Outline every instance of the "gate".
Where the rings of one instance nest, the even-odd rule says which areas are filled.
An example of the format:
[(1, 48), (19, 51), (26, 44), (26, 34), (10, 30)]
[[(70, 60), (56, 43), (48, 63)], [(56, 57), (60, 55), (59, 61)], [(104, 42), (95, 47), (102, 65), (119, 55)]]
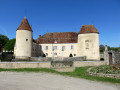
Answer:
[(109, 65), (112, 65), (113, 64), (112, 57), (112, 53), (110, 51), (109, 56)]

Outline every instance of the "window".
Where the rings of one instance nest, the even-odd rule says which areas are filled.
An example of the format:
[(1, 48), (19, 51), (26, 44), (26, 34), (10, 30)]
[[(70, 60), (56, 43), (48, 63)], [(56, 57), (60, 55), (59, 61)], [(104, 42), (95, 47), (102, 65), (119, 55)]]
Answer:
[(75, 46), (71, 45), (71, 49), (74, 49), (74, 47)]
[(46, 46), (45, 49), (48, 50), (48, 46)]
[(62, 51), (66, 50), (65, 49), (65, 46), (62, 46)]
[(48, 56), (48, 53), (46, 53), (46, 56)]
[(28, 39), (25, 40), (28, 41)]
[(41, 57), (41, 52), (40, 55)]
[(57, 55), (57, 53), (54, 53), (54, 55)]
[(53, 50), (57, 50), (57, 46), (52, 47), (55, 49)]
[(39, 50), (41, 50), (41, 46), (39, 46)]
[(76, 56), (76, 54), (73, 55)]
[(85, 48), (88, 49), (89, 49), (89, 40), (85, 40)]

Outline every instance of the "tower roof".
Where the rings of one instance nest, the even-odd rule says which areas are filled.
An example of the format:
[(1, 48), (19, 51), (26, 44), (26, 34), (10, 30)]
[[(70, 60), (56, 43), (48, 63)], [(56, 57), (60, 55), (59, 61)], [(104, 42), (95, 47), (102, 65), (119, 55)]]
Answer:
[(83, 25), (80, 30), (78, 34), (89, 33), (99, 33), (98, 30), (93, 26), (95, 25)]
[(30, 26), (28, 21), (26, 17), (24, 17), (22, 21), (17, 30), (28, 30), (32, 31), (32, 30), (31, 26)]

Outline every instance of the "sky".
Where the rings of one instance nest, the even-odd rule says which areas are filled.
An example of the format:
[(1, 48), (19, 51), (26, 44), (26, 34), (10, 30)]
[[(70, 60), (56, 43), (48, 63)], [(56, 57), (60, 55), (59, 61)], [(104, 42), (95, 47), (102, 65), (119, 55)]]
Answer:
[(82, 25), (89, 25), (93, 24), (98, 30), (99, 32), (99, 36), (100, 44), (107, 45), (113, 47), (119, 47), (120, 45), (120, 0), (0, 0), (0, 34), (6, 35), (7, 36), (11, 39), (16, 37), (16, 30), (25, 16), (26, 16), (28, 20), (30, 25), (32, 25), (33, 33), (33, 38), (36, 39), (38, 38), (38, 35), (43, 35), (48, 32), (76, 32), (78, 33)]

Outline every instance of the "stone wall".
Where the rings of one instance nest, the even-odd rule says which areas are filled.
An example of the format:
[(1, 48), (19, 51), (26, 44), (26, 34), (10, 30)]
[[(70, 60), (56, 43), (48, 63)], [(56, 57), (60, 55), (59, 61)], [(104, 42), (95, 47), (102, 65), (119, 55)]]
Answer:
[(1, 62), (0, 64), (0, 68), (50, 68), (51, 66), (51, 62)]
[[(105, 60), (108, 64), (119, 64), (120, 62), (120, 52), (110, 51), (105, 51), (104, 54), (100, 54), (100, 59), (104, 59), (104, 62)], [(112, 54), (111, 59), (109, 55), (111, 54), (111, 56)], [(110, 62), (111, 62), (112, 63), (110, 63)]]
[(82, 56), (84, 57), (67, 57), (62, 60), (70, 60), (75, 61), (86, 60), (86, 56)]
[(113, 61), (113, 64), (118, 64), (119, 63), (120, 65), (120, 52), (115, 52), (111, 53), (113, 54), (113, 59), (112, 57)]
[(103, 61), (74, 61), (73, 66), (76, 67), (81, 67), (90, 66), (94, 66), (107, 65), (107, 62)]
[[(0, 62), (0, 68), (52, 68), (51, 62), (50, 61), (48, 62)], [(91, 66), (95, 66), (106, 65), (107, 63), (103, 61), (72, 61), (73, 63), (72, 67), (80, 67)]]
[(61, 59), (63, 58), (60, 58), (54, 57), (54, 59), (51, 57), (33, 57), (29, 58), (28, 56), (28, 59), (24, 58), (26, 59), (22, 58), (24, 59), (17, 57), (19, 58), (17, 58), (14, 60), (12, 61), (28, 61), (37, 62), (41, 61), (39, 62), (43, 61), (41, 62), (46, 61), (66, 61), (66, 60), (73, 61), (77, 61), (86, 60), (86, 56), (82, 56), (84, 57), (64, 57), (63, 60)]

